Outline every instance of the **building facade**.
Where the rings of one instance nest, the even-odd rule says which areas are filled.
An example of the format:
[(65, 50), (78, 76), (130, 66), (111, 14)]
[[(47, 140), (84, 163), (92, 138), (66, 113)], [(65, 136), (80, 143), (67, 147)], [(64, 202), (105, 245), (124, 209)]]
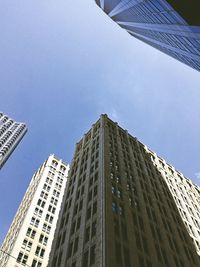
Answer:
[(141, 0), (95, 0), (98, 6), (100, 6), (107, 15), (129, 33), (136, 38), (173, 57), (195, 69), (200, 71), (200, 27), (199, 4), (198, 0), (191, 1), (187, 0), (151, 0), (147, 1)]
[(39, 267), (46, 267), (48, 262), (49, 255), (55, 230), (59, 212), (66, 184), (69, 166), (57, 158), (52, 154), (43, 164), (33, 176), (24, 197), (14, 218), (9, 230), (1, 247), (0, 254), (0, 267), (20, 267), (24, 266)]
[(19, 143), (27, 131), (27, 129), (26, 124), (13, 121), (13, 120), (4, 114), (5, 113), (0, 112), (0, 170), (4, 164), (7, 160), (13, 151)]
[(106, 116), (102, 115), (99, 119), (77, 144), (72, 162), (53, 244), (48, 267), (156, 267), (190, 267), (200, 266), (199, 255), (200, 220), (199, 197), (199, 188), (136, 139)]

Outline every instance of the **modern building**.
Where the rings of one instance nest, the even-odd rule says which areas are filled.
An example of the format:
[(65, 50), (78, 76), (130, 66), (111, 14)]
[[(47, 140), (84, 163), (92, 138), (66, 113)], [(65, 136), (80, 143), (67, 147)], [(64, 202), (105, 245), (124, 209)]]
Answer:
[(102, 115), (99, 119), (77, 144), (72, 162), (54, 239), (48, 267), (161, 267), (194, 267), (200, 266), (199, 256), (200, 244), (200, 218), (199, 197), (200, 189), (189, 180), (126, 131), (109, 119), (106, 115)]
[(0, 112), (0, 170), (9, 157), (21, 140), (27, 131), (27, 129), (26, 124), (13, 121), (13, 120), (4, 114), (5, 113)]
[(57, 159), (54, 155), (51, 155), (43, 164), (33, 176), (29, 186), (21, 203), (3, 243), (0, 249), (0, 267), (19, 267), (23, 266), (40, 267), (46, 267), (48, 262), (50, 252), (57, 221), (66, 183), (69, 166), (65, 164), (62, 160)]
[(129, 33), (136, 38), (175, 58), (197, 70), (200, 71), (200, 27), (199, 4), (199, 0), (188, 1), (190, 0), (151, 0), (147, 1), (141, 0), (95, 0), (96, 2), (109, 17), (117, 23)]

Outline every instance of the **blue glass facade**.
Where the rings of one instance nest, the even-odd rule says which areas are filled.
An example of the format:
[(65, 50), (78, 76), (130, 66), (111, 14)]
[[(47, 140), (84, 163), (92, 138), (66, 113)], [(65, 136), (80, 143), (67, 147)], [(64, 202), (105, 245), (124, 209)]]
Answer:
[(197, 0), (195, 0), (189, 3), (189, 0), (132, 0), (96, 0), (97, 5), (99, 5), (108, 16), (133, 36), (142, 41), (143, 41), (165, 53), (188, 65), (197, 70), (200, 71), (200, 15), (198, 14), (197, 8), (199, 4)]

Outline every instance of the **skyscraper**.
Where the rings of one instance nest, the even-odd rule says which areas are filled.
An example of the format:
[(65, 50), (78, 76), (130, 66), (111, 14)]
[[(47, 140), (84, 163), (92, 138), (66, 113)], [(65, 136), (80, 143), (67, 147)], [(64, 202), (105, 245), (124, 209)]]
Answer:
[(68, 171), (69, 167), (65, 163), (58, 159), (52, 154), (43, 164), (33, 176), (29, 186), (15, 216), (0, 250), (0, 267), (19, 267), (23, 266), (40, 267), (46, 267), (48, 262), (49, 255), (60, 208), (66, 184)]
[(7, 160), (13, 151), (19, 143), (27, 131), (27, 126), (23, 123), (16, 122), (11, 119), (7, 116), (1, 112), (0, 113), (0, 170), (4, 164)]
[(200, 210), (198, 205), (200, 189), (189, 180), (126, 131), (109, 119), (106, 115), (102, 115), (99, 119), (77, 144), (73, 160), (70, 169), (69, 176), (64, 196), (49, 263), (48, 267), (155, 267), (178, 267), (199, 266), (200, 234), (199, 224)]
[(154, 47), (167, 54), (192, 67), (200, 72), (200, 27), (199, 4), (198, 0), (191, 1), (187, 0), (150, 0), (146, 1), (138, 0), (95, 0), (96, 2), (110, 18), (116, 22), (129, 33), (136, 38)]

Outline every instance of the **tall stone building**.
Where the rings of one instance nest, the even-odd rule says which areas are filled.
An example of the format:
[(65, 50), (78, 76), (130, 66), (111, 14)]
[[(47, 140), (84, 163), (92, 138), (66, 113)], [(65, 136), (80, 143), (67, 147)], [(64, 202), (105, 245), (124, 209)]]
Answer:
[(71, 165), (67, 184), (49, 262), (48, 267), (157, 267), (196, 267), (200, 266), (199, 256), (200, 242), (199, 217), (200, 219), (199, 198), (200, 189), (189, 180), (126, 131), (109, 119), (106, 115), (102, 115), (99, 119), (77, 144), (73, 160)]
[(4, 114), (5, 113), (0, 112), (0, 170), (9, 157), (21, 140), (27, 131), (27, 129), (26, 124), (13, 121), (13, 120)]
[(68, 171), (69, 167), (65, 163), (58, 159), (52, 154), (43, 164), (33, 176), (23, 199), (15, 216), (0, 250), (0, 267), (19, 267), (23, 266), (40, 267), (46, 267), (48, 262), (50, 252), (57, 221), (60, 208), (66, 184)]
[(191, 1), (187, 0), (150, 0), (146, 1), (142, 0), (95, 0), (98, 6), (113, 20), (117, 23), (129, 33), (136, 38), (173, 57), (195, 69), (200, 71), (200, 42), (199, 38), (200, 34), (199, 0), (195, 0)]

